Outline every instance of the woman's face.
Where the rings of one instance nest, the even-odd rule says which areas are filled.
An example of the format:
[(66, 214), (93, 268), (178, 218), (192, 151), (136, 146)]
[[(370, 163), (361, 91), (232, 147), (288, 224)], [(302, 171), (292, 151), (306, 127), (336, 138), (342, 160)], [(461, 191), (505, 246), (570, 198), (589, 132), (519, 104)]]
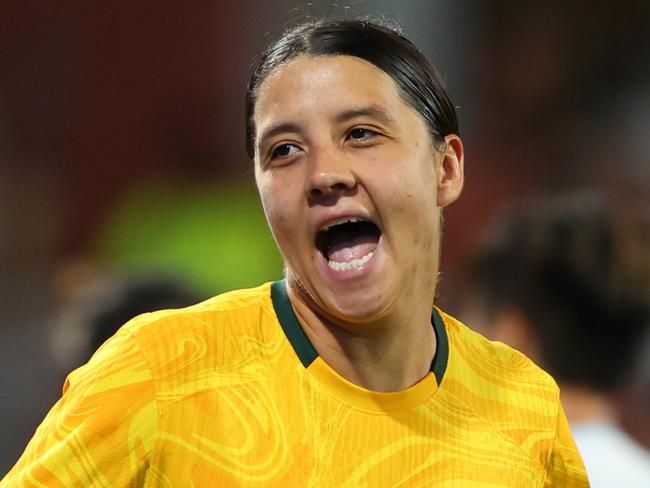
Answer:
[(255, 175), (267, 220), (286, 263), (289, 280), (307, 292), (316, 311), (336, 320), (359, 323), (380, 319), (400, 304), (416, 299), (432, 300), (438, 269), (440, 207), (451, 201), (448, 190), (438, 191), (445, 178), (445, 154), (435, 149), (426, 125), (418, 113), (403, 101), (392, 78), (372, 64), (351, 56), (300, 56), (280, 66), (259, 87), (255, 112)]

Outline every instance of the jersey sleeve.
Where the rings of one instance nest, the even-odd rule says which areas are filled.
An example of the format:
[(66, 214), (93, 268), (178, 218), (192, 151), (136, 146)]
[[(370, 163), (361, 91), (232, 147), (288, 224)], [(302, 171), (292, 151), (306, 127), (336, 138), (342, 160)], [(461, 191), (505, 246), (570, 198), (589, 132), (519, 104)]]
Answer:
[(155, 389), (150, 371), (134, 337), (122, 330), (101, 347), (87, 364), (71, 373), (64, 384), (62, 397), (53, 407), (35, 433), (18, 462), (0, 483), (0, 487), (134, 487), (143, 485), (153, 448), (157, 416)]
[(583, 462), (572, 435), (562, 406), (560, 405), (558, 409), (556, 436), (554, 440), (553, 447), (549, 457), (545, 482), (545, 488), (557, 487), (574, 488), (589, 488), (589, 484), (585, 468)]

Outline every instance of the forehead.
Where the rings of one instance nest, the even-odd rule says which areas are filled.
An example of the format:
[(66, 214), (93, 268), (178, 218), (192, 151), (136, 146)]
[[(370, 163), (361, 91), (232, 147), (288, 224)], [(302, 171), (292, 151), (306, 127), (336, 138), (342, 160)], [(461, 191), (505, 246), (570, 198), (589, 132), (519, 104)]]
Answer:
[(256, 108), (254, 114), (258, 135), (266, 125), (276, 122), (278, 118), (294, 118), (317, 114), (322, 115), (337, 112), (355, 106), (374, 105), (380, 107), (397, 117), (402, 110), (411, 110), (399, 93), (397, 86), (390, 76), (374, 65), (359, 58), (343, 55), (327, 56), (300, 56), (279, 66), (267, 77), (258, 90)]

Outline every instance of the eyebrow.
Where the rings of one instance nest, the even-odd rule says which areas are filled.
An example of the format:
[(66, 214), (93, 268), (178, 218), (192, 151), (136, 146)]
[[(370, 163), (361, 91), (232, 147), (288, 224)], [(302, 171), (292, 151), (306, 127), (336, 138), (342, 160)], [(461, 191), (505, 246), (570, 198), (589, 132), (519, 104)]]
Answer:
[(368, 116), (373, 117), (388, 125), (395, 125), (396, 123), (395, 119), (384, 109), (376, 105), (371, 105), (362, 107), (346, 110), (338, 114), (335, 119), (337, 123), (345, 122), (360, 116)]
[(259, 139), (257, 145), (260, 149), (264, 141), (276, 135), (283, 133), (290, 132), (299, 133), (301, 132), (300, 128), (297, 124), (293, 123), (281, 123), (281, 124), (273, 126), (265, 130)]
[[(387, 111), (380, 107), (375, 105), (367, 106), (349, 109), (338, 113), (334, 119), (336, 123), (343, 123), (360, 116), (368, 116), (373, 117), (388, 125), (396, 125), (396, 121)], [(302, 132), (301, 128), (295, 123), (287, 122), (272, 126), (265, 130), (259, 138), (257, 145), (259, 149), (263, 145), (264, 141), (276, 135), (289, 132), (300, 133)]]

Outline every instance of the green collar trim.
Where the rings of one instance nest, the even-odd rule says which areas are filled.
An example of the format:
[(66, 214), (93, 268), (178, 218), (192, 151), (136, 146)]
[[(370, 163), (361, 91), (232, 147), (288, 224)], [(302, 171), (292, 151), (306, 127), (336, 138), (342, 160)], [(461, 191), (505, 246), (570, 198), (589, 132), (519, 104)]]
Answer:
[[(297, 319), (286, 290), (286, 280), (281, 280), (271, 283), (271, 297), (273, 305), (281, 326), (285, 334), (304, 367), (307, 368), (319, 355), (304, 332)], [(431, 365), (431, 371), (435, 376), (439, 386), (447, 367), (449, 348), (447, 335), (443, 320), (438, 311), (433, 307), (432, 312), (432, 323), (436, 336), (437, 344), (436, 353)]]
[(436, 338), (436, 353), (431, 365), (431, 370), (435, 376), (438, 385), (440, 385), (447, 367), (449, 351), (449, 346), (447, 334), (445, 326), (441, 316), (437, 309), (433, 307), (432, 312), (432, 322)]
[(306, 369), (319, 355), (307, 337), (299, 323), (287, 294), (285, 279), (271, 283), (271, 296), (274, 308), (277, 316), (286, 336)]

